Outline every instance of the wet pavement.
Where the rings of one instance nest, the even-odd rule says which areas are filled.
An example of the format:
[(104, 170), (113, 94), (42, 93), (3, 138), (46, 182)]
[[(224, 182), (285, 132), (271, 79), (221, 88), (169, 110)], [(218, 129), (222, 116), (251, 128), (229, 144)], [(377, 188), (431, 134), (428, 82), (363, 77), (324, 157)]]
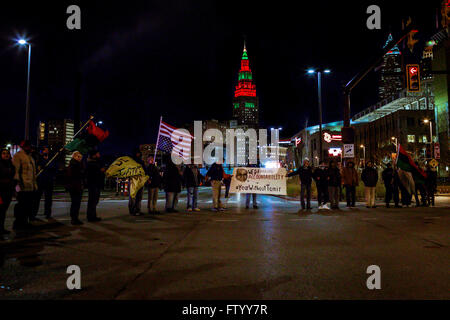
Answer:
[[(98, 207), (98, 215), (104, 219), (98, 223), (86, 223), (80, 227), (71, 226), (68, 214), (70, 202), (54, 201), (54, 220), (37, 222), (33, 232), (5, 236), (0, 242), (0, 299), (450, 299), (450, 247), (449, 229), (450, 197), (438, 197), (436, 208), (368, 209), (361, 202), (355, 209), (317, 210), (315, 201), (311, 211), (298, 213), (298, 202), (270, 196), (258, 196), (259, 209), (245, 209), (245, 196), (233, 196), (229, 202), (229, 209), (224, 212), (211, 212), (210, 189), (201, 190), (199, 205), (203, 211), (192, 213), (181, 210), (177, 213), (133, 217), (128, 214), (127, 200), (103, 200)], [(78, 265), (81, 269), (81, 290), (68, 290), (66, 286), (67, 275), (66, 270), (69, 265)], [(369, 275), (365, 271), (369, 265), (379, 265), (381, 272), (381, 290), (369, 290), (365, 284)], [(186, 204), (184, 192), (179, 203), (179, 209), (184, 209)], [(8, 213), (7, 228), (12, 224), (12, 205)], [(84, 222), (86, 203), (82, 203), (81, 217)], [(158, 207), (162, 209), (163, 201), (161, 192)], [(146, 201), (143, 206), (146, 212)]]

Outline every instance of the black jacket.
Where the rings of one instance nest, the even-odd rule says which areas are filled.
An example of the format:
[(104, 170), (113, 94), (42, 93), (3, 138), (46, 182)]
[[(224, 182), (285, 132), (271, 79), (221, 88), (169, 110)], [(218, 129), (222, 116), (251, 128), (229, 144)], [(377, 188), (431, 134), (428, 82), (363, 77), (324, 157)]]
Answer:
[(174, 164), (170, 161), (167, 165), (164, 171), (163, 179), (165, 192), (174, 192), (178, 193), (181, 192), (182, 178), (178, 169)]
[(100, 170), (104, 167), (103, 166), (101, 161), (97, 159), (91, 159), (89, 157), (87, 161), (86, 172), (87, 188), (93, 187), (96, 188), (103, 188), (104, 184), (104, 178), (105, 180), (104, 173)]
[(378, 173), (376, 169), (371, 167), (367, 167), (362, 171), (361, 178), (361, 179), (366, 187), (375, 187), (377, 183), (378, 179)]
[(147, 186), (149, 188), (159, 188), (161, 185), (162, 178), (160, 174), (158, 169), (155, 164), (151, 164), (146, 168), (146, 172), (149, 177), (149, 181), (150, 181)]
[(309, 185), (312, 183), (313, 173), (312, 169), (310, 166), (306, 167), (303, 166), (301, 167), (295, 171), (288, 174), (288, 177), (299, 175), (301, 183), (301, 184), (305, 185)]
[(426, 171), (427, 177), (425, 181), (425, 186), (426, 184), (427, 189), (434, 191), (436, 190), (437, 186), (437, 175), (436, 171), (432, 171), (431, 169), (427, 169)]
[(44, 169), (39, 175), (36, 179), (37, 181), (38, 187), (53, 185), (54, 181), (54, 179), (57, 170), (55, 161), (49, 164), (49, 166), (45, 167), (49, 160), (49, 159), (45, 160), (44, 158), (40, 157), (37, 163), (37, 170), (38, 174), (42, 169)]
[(76, 191), (80, 192), (83, 190), (84, 170), (84, 169), (81, 162), (74, 160), (76, 159), (71, 159), (69, 163), (69, 165), (66, 172), (66, 189), (70, 191)]
[(211, 178), (211, 180), (213, 180), (222, 181), (224, 173), (223, 167), (220, 165), (216, 163), (214, 163), (210, 168), (207, 173), (207, 176)]
[(339, 187), (341, 184), (341, 176), (339, 168), (335, 167), (333, 168), (329, 167), (326, 171), (327, 172), (327, 176), (328, 186), (337, 187)]
[[(183, 174), (183, 185), (187, 188), (194, 187), (198, 187), (203, 180), (203, 177), (198, 169), (199, 168), (194, 168), (186, 167)], [(195, 177), (193, 170), (197, 171), (197, 175)]]
[(0, 160), (0, 192), (5, 192), (12, 193), (14, 190), (15, 183), (14, 182), (15, 168), (11, 160)]
[(386, 168), (382, 173), (382, 178), (384, 182), (385, 185), (389, 185), (393, 184), (394, 180), (394, 172), (393, 168)]
[(328, 179), (327, 181), (328, 174), (327, 169), (316, 168), (313, 176), (317, 187), (317, 185), (318, 185), (322, 187), (327, 187), (328, 185)]

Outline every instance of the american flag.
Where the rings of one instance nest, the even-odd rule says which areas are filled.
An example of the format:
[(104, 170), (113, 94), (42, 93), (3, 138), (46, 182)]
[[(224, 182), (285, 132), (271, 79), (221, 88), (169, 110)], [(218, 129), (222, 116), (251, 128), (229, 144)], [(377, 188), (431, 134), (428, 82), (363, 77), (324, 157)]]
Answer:
[(172, 134), (177, 128), (166, 123), (161, 120), (160, 122), (158, 138), (157, 149), (165, 152), (170, 153), (173, 151), (177, 152), (180, 157), (186, 160), (190, 157), (191, 142), (193, 137), (191, 135), (181, 134), (180, 138), (178, 143), (172, 142)]

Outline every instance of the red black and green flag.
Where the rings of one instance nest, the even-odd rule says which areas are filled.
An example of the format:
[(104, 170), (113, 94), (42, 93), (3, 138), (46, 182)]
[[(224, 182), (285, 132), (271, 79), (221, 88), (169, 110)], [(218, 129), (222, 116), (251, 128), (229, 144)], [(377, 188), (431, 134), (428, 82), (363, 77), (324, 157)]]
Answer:
[(72, 152), (74, 151), (78, 151), (83, 154), (87, 154), (91, 150), (97, 149), (98, 144), (102, 142), (107, 138), (109, 134), (108, 130), (104, 131), (104, 130), (96, 126), (94, 122), (91, 120), (88, 125), (87, 129), (77, 137), (71, 142), (64, 147), (66, 149)]
[(424, 183), (426, 178), (427, 178), (427, 174), (420, 168), (418, 167), (410, 155), (403, 149), (401, 145), (399, 145), (396, 162), (397, 167), (403, 170), (411, 172), (415, 182), (418, 183)]

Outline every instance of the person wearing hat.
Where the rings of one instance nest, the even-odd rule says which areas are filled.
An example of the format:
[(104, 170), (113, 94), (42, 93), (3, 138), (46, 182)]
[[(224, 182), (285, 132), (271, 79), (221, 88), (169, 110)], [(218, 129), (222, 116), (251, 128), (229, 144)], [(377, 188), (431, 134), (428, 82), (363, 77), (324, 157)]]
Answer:
[(13, 229), (17, 230), (28, 229), (31, 227), (30, 221), (33, 214), (37, 188), (36, 173), (37, 175), (35, 162), (31, 154), (32, 150), (31, 144), (29, 140), (23, 140), (20, 145), (20, 151), (15, 154), (12, 160), (15, 170), (15, 174), (14, 179), (16, 183), (17, 201), (14, 211), (15, 220), (13, 224)]
[(103, 187), (105, 178), (104, 175), (105, 169), (101, 162), (100, 154), (99, 151), (94, 149), (90, 151), (88, 156), (86, 168), (87, 178), (88, 195), (87, 214), (87, 220), (90, 222), (97, 222), (102, 220), (97, 216), (96, 208), (99, 202), (101, 191)]

